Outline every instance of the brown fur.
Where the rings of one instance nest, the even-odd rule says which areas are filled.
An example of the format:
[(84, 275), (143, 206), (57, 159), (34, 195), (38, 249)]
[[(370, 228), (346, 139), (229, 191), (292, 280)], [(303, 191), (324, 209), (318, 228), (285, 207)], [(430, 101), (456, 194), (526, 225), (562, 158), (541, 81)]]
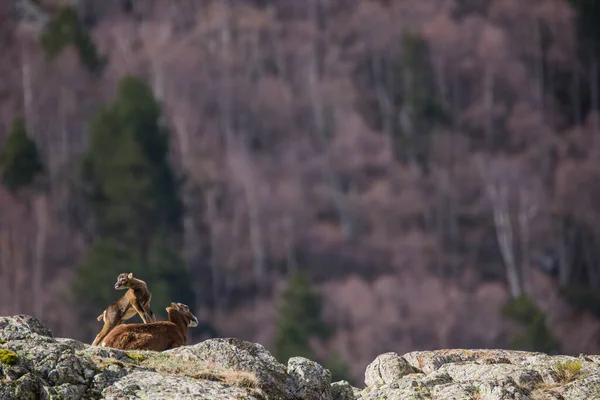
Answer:
[(150, 308), (150, 304), (152, 295), (144, 281), (133, 277), (132, 273), (128, 274), (124, 273), (119, 275), (115, 284), (115, 289), (118, 290), (128, 289), (123, 297), (109, 306), (102, 314), (97, 317), (98, 321), (103, 320), (104, 324), (103, 328), (93, 341), (92, 345), (98, 345), (106, 335), (110, 333), (113, 329), (127, 320), (133, 317), (136, 313), (139, 314), (145, 324), (156, 321), (154, 314)]
[(169, 321), (163, 321), (146, 324), (124, 324), (117, 327), (108, 334), (101, 343), (102, 346), (125, 350), (147, 350), (162, 351), (185, 345), (187, 338), (187, 328), (197, 326), (198, 322), (197, 318), (191, 313), (186, 305), (179, 303), (171, 303), (171, 306), (166, 308), (168, 315)]

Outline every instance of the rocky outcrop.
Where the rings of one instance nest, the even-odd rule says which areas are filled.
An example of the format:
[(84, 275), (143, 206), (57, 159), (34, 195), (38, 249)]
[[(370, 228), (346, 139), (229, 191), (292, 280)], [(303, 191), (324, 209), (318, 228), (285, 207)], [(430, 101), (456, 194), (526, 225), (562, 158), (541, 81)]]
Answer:
[(182, 347), (163, 352), (141, 351), (125, 351), (91, 346), (69, 339), (57, 338), (37, 319), (24, 315), (0, 318), (0, 400), (19, 399), (207, 399), (340, 400), (463, 399), (483, 400), (518, 399), (527, 400), (550, 399), (559, 400), (600, 398), (600, 356), (550, 356), (540, 353), (499, 350), (449, 350), (412, 352), (401, 356), (395, 353), (385, 353), (376, 358), (365, 370), (365, 389), (356, 388), (344, 381), (332, 383), (329, 371), (313, 361), (299, 357), (291, 358), (286, 366), (282, 365), (261, 345), (234, 339), (211, 339), (195, 345)]
[(380, 356), (367, 367), (365, 379), (370, 384), (358, 394), (357, 399), (364, 400), (385, 399), (389, 400), (404, 399), (448, 399), (499, 400), (503, 399), (526, 400), (551, 400), (600, 399), (600, 364), (595, 356), (587, 357), (551, 356), (541, 353), (501, 350), (440, 350), (412, 352), (401, 357), (394, 353), (387, 353)]
[(331, 399), (331, 376), (329, 371), (313, 361), (299, 357), (290, 359), (288, 366), (282, 365), (261, 345), (234, 339), (211, 339), (195, 345), (182, 347), (163, 352), (141, 351), (124, 351), (87, 345), (71, 339), (54, 338), (51, 332), (37, 319), (23, 314), (12, 317), (0, 317), (0, 399), (124, 399), (211, 399), (230, 400), (275, 399), (288, 400), (303, 399)]

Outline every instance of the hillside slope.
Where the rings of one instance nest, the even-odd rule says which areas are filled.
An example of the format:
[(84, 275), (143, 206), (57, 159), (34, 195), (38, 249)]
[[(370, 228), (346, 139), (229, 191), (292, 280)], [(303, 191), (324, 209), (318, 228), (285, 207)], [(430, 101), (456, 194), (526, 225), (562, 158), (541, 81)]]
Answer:
[[(180, 182), (184, 207), (181, 238), (174, 238), (183, 266), (164, 256), (155, 265), (190, 273), (179, 279), (193, 289), (192, 310), (222, 333), (273, 348), (283, 282), (292, 271), (303, 270), (324, 298), (325, 320), (333, 331), (331, 338), (313, 344), (320, 358), (337, 353), (357, 379), (376, 354), (440, 348), (509, 347), (516, 331), (500, 311), (508, 300), (526, 293), (540, 309), (564, 354), (597, 353), (600, 349), (600, 222), (600, 193), (596, 188), (600, 169), (599, 76), (593, 25), (586, 25), (577, 1), (553, 0), (421, 1), (295, 0), (213, 1), (209, 0), (73, 1), (81, 30), (76, 39), (93, 47), (107, 61), (102, 71), (89, 72), (77, 46), (68, 45), (52, 59), (39, 37), (42, 27), (58, 15), (60, 0), (0, 2), (0, 149), (4, 149), (15, 118), (24, 118), (28, 136), (36, 143), (45, 169), (34, 183), (15, 193), (0, 184), (0, 315), (31, 314), (43, 320), (57, 334), (89, 343), (100, 328), (94, 317), (120, 295), (112, 289), (113, 279), (131, 265), (119, 250), (99, 257), (99, 275), (80, 276), (82, 268), (99, 236), (80, 159), (92, 148), (91, 128), (102, 107), (115, 101), (118, 85), (129, 74), (147, 81), (162, 111), (157, 125), (168, 131), (169, 162)], [(183, 289), (157, 278), (148, 283), (158, 298)], [(198, 332), (193, 341), (206, 338)]]

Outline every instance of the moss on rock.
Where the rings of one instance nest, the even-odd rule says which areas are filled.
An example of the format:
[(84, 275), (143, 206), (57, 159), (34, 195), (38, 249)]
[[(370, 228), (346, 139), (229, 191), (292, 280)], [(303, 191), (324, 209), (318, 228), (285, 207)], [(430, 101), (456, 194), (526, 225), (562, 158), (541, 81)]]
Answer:
[(129, 351), (131, 352), (126, 352), (127, 357), (128, 357), (135, 362), (139, 364), (141, 362), (148, 358), (146, 355), (142, 354), (139, 352)]
[(1, 349), (0, 352), (0, 362), (1, 362), (7, 365), (13, 365), (17, 363), (18, 361), (18, 357), (16, 353), (10, 350), (5, 349)]

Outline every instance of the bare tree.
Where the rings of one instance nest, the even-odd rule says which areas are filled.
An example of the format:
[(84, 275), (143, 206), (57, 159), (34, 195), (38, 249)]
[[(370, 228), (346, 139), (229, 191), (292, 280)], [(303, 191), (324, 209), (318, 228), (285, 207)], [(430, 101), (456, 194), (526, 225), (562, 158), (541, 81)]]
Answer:
[(531, 248), (531, 223), (540, 211), (541, 193), (541, 186), (538, 180), (527, 176), (524, 170), (512, 160), (497, 158), (485, 161), (484, 156), (479, 156), (475, 161), (481, 177), (483, 188), (490, 205), (500, 252), (504, 262), (509, 290), (513, 299), (525, 293), (531, 293)]

